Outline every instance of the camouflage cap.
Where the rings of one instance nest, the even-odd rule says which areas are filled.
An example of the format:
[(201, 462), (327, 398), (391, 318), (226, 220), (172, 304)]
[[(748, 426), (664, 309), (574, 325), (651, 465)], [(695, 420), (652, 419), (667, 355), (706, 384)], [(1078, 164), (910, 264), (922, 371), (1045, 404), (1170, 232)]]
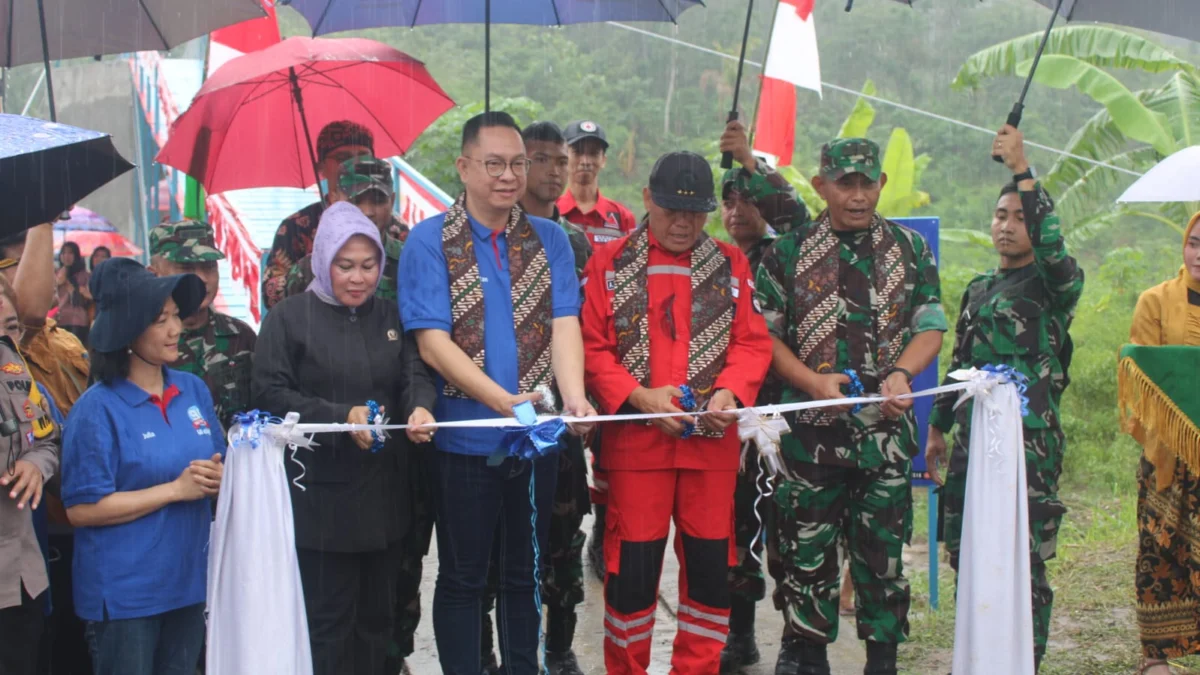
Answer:
[(225, 255), (216, 247), (213, 228), (209, 223), (195, 220), (185, 220), (178, 222), (159, 225), (149, 232), (150, 254), (154, 256), (160, 256), (168, 261), (178, 263), (190, 263), (211, 262), (225, 259)]
[(744, 196), (749, 194), (749, 188), (750, 174), (740, 167), (735, 167), (726, 171), (722, 177), (721, 184), (721, 199), (727, 199), (731, 192), (737, 192)]
[(377, 190), (390, 200), (394, 195), (394, 190), (392, 172), (390, 164), (386, 161), (367, 156), (361, 156), (342, 163), (339, 172), (339, 187), (341, 191), (347, 198), (352, 200), (370, 190)]
[(843, 138), (829, 142), (822, 147), (820, 162), (820, 175), (827, 180), (838, 180), (844, 176), (861, 172), (873, 181), (878, 181), (882, 173), (879, 145), (865, 138)]

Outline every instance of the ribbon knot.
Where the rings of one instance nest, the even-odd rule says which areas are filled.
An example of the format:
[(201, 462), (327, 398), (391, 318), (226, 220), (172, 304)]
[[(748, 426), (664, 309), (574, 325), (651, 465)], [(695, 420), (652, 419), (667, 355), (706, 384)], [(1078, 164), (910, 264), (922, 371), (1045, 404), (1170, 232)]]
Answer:
[(533, 460), (553, 454), (559, 450), (561, 438), (567, 430), (566, 424), (561, 417), (556, 417), (540, 422), (533, 405), (526, 401), (513, 407), (514, 416), (523, 426), (505, 432), (499, 449), (489, 457), (488, 466), (497, 466), (507, 457), (517, 457), (521, 459)]
[(766, 464), (767, 470), (772, 477), (782, 473), (785, 477), (789, 477), (782, 460), (780, 446), (782, 434), (790, 433), (790, 427), (780, 414), (774, 413), (767, 415), (760, 415), (753, 409), (743, 409), (738, 414), (738, 435), (743, 444), (741, 463), (744, 469), (749, 443), (753, 442), (757, 446), (760, 456)]
[(974, 383), (976, 385), (963, 391), (955, 405), (954, 410), (980, 392), (988, 392), (995, 384), (1011, 384), (1016, 388), (1021, 405), (1021, 413), (1022, 417), (1029, 415), (1029, 400), (1026, 394), (1029, 378), (1011, 365), (986, 364), (981, 368), (975, 368), (959, 370), (949, 373), (949, 377), (958, 381)]

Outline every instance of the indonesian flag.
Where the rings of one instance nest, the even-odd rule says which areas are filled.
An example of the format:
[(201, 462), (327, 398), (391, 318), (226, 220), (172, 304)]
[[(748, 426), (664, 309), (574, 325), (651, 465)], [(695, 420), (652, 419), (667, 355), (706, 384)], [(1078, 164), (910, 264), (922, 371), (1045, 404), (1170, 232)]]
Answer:
[(754, 149), (776, 165), (785, 166), (791, 163), (794, 141), (794, 130), (796, 111), (796, 86), (822, 93), (819, 58), (814, 18), (812, 14), (815, 0), (779, 0), (762, 80), (755, 130)]
[(280, 34), (273, 0), (258, 0), (268, 15), (262, 18), (249, 20), (212, 32), (209, 47), (207, 77), (228, 61), (244, 54), (260, 50), (280, 42)]

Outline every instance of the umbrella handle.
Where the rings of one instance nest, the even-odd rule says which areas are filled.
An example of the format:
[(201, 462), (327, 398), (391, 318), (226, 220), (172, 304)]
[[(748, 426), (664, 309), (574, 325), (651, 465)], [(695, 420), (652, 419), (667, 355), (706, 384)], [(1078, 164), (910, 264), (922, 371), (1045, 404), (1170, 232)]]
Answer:
[[(723, 152), (720, 167), (727, 170), (733, 167), (733, 157), (731, 152)], [(731, 110), (727, 122), (733, 122), (738, 120), (739, 116), (737, 110)]]
[[(1008, 115), (1006, 123), (1015, 128), (1019, 128), (1022, 118), (1024, 105), (1018, 101)], [(993, 153), (992, 158), (995, 162), (1002, 163), (1004, 159), (1000, 156)]]

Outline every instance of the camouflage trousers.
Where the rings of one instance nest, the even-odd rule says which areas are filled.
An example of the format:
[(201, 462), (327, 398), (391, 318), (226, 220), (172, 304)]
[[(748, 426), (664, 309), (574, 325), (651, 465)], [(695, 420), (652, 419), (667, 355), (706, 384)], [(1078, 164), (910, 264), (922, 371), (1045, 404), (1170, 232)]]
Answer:
[(731, 597), (754, 603), (764, 599), (766, 588), (762, 565), (754, 556), (763, 557), (763, 536), (769, 525), (768, 516), (773, 499), (769, 496), (772, 490), (764, 483), (765, 472), (760, 470), (757, 449), (752, 445), (748, 450), (743, 469), (738, 475), (734, 498), (735, 504), (734, 523), (737, 563), (730, 567), (728, 578)]
[[(1058, 483), (1062, 468), (1064, 440), (1061, 430), (1031, 430), (1026, 428), (1024, 432), (1027, 482), (1032, 584), (1032, 600), (1035, 655), (1045, 655), (1054, 596), (1047, 574), (1046, 563), (1055, 557), (1059, 529), (1066, 508), (1058, 499)], [(944, 530), (946, 547), (952, 568), (957, 571), (962, 532), (968, 461), (969, 427), (960, 426), (956, 432), (945, 484), (941, 491), (944, 507)]]
[(885, 643), (903, 643), (909, 632), (908, 614), (911, 592), (903, 571), (901, 552), (911, 535), (912, 523), (910, 461), (866, 468), (786, 461), (786, 467), (793, 479), (779, 482), (774, 495), (774, 527), (768, 529), (768, 565), (776, 584), (774, 606), (785, 614), (785, 635), (796, 635), (813, 642), (832, 643), (837, 639), (843, 551), (850, 556), (850, 570), (856, 593), (857, 634), (860, 639)]
[[(559, 472), (549, 529), (549, 551), (543, 551), (541, 597), (543, 604), (553, 608), (572, 609), (584, 600), (583, 553), (587, 536), (581, 528), (584, 516), (590, 512), (590, 504), (587, 480), (587, 466), (582, 439), (568, 435), (566, 445), (559, 457)], [(498, 590), (498, 576), (494, 561), (489, 570), (488, 585), (484, 600), (484, 613), (493, 610)]]

